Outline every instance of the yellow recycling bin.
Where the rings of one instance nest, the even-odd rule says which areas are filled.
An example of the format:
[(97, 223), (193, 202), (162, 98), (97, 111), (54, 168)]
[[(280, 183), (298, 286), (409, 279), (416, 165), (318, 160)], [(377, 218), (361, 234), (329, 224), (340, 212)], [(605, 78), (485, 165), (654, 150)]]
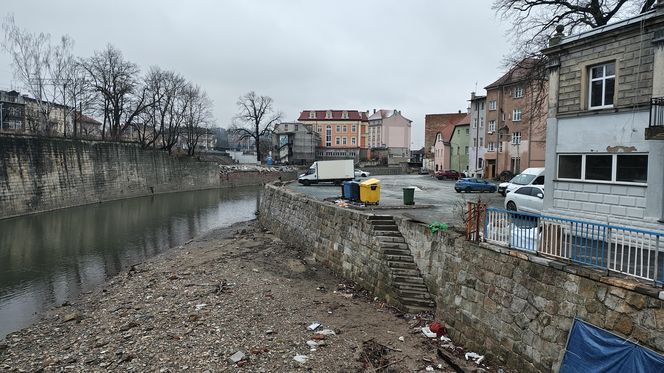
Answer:
[(378, 204), (380, 199), (380, 191), (381, 189), (380, 184), (380, 180), (373, 178), (364, 181), (359, 184), (360, 188), (360, 202), (371, 204)]

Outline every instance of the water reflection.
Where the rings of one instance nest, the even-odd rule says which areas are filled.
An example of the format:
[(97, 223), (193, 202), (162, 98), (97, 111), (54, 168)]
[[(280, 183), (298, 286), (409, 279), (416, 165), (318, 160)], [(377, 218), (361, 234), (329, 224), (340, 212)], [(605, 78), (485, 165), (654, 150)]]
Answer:
[(253, 187), (239, 190), (213, 190), (160, 195), (79, 207), (47, 213), (4, 220), (0, 220), (0, 340), (8, 333), (29, 325), (39, 312), (77, 296), (81, 292), (92, 288), (129, 265), (140, 262), (212, 229), (255, 218), (261, 188)]

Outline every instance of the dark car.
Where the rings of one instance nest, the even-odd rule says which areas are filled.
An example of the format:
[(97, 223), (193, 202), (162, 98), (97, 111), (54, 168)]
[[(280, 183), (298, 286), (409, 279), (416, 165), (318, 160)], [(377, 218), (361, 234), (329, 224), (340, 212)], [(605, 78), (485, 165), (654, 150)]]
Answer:
[(503, 181), (507, 181), (511, 180), (514, 176), (514, 174), (512, 171), (506, 170), (504, 171), (502, 171), (497, 178), (498, 180)]
[(458, 180), (455, 184), (455, 191), (459, 193), (463, 191), (464, 192), (471, 192), (475, 191), (484, 192), (496, 192), (496, 185), (487, 181), (482, 179), (470, 178), (463, 178)]
[(435, 175), (435, 177), (439, 180), (457, 180), (465, 176), (461, 173), (457, 171), (453, 170), (446, 170), (444, 171), (437, 171)]

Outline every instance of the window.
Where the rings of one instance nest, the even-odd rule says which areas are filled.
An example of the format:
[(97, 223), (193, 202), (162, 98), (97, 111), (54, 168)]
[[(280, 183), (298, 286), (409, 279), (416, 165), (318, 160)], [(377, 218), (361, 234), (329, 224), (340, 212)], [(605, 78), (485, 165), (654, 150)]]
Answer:
[(477, 138), (473, 138), (473, 147), (477, 147), (478, 141), (477, 143)]
[(348, 119), (348, 113), (347, 111), (343, 111), (342, 114), (342, 119)]
[(296, 123), (295, 125), (295, 129), (293, 130), (298, 131), (299, 127)]
[(316, 112), (314, 111), (310, 111), (309, 114), (309, 119), (316, 119)]
[(326, 146), (328, 146), (328, 147), (332, 145), (332, 129), (330, 125), (327, 125), (326, 130)]
[(615, 88), (615, 63), (614, 62), (592, 67), (591, 66), (589, 74), (590, 78), (589, 87), (589, 108), (601, 108), (613, 106), (613, 100)]
[(574, 154), (572, 155), (562, 154), (558, 156), (558, 178), (606, 182), (639, 183), (644, 185), (647, 181), (648, 155), (643, 154)]
[(488, 151), (493, 151), (495, 150), (494, 146), (494, 142), (489, 142), (487, 145)]
[(489, 100), (488, 109), (491, 111), (496, 110), (496, 102), (495, 100), (491, 100), (490, 102)]
[(515, 87), (514, 92), (513, 98), (519, 98), (523, 97), (524, 93), (523, 87)]
[(284, 131), (288, 131), (288, 124), (284, 124)]
[(340, 125), (336, 125), (336, 131), (337, 133), (341, 132), (341, 127)]
[(469, 135), (470, 131), (467, 127), (466, 132), (467, 135), (468, 133)]
[(476, 128), (477, 126), (478, 118), (474, 118), (472, 126), (472, 128)]
[(351, 132), (355, 133), (356, 131), (356, 125), (352, 125), (351, 128)]
[(343, 125), (345, 126), (342, 126), (342, 130), (345, 134), (347, 131), (347, 126)]
[(528, 195), (529, 197), (532, 193), (532, 189), (535, 189), (531, 187), (522, 187), (513, 192), (516, 194)]
[(341, 140), (339, 136), (335, 137), (335, 143), (336, 145), (340, 145), (340, 142)]
[(484, 122), (484, 118), (480, 118), (480, 122), (479, 127), (482, 128), (483, 128)]
[(329, 111), (326, 111), (325, 119), (332, 119), (332, 112), (328, 110)]
[(520, 157), (512, 157), (511, 160), (511, 171), (514, 173), (512, 174), (516, 174), (520, 173)]
[(482, 147), (483, 145), (483, 139), (481, 136), (479, 139), (479, 146)]
[(501, 115), (501, 119), (504, 123), (505, 119), (505, 115), (504, 111)]
[(498, 151), (499, 153), (503, 152), (503, 143), (504, 142), (500, 141), (498, 143)]
[(478, 161), (478, 167), (481, 168), (483, 167), (483, 158), (479, 158)]
[(496, 124), (495, 120), (491, 120), (490, 122), (489, 120), (488, 131), (491, 133), (495, 132), (496, 128)]
[(521, 140), (521, 133), (519, 132), (513, 132), (512, 137), (512, 143), (513, 145), (517, 145), (520, 144)]
[(484, 110), (484, 103), (482, 100), (480, 103), (480, 110)]
[(467, 146), (465, 146), (465, 154), (469, 154), (469, 147)]
[(352, 145), (356, 145), (356, 139), (355, 137), (351, 137), (351, 143)]
[(512, 115), (512, 121), (514, 122), (521, 121), (521, 117), (522, 113), (521, 109), (514, 109)]

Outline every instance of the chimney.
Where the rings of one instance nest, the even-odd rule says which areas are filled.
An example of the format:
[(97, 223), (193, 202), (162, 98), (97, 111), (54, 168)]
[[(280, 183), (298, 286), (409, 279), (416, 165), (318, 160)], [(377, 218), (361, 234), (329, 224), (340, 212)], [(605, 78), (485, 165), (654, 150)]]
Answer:
[(473, 90), (473, 92), (471, 92), (471, 100), (474, 100), (476, 96), (476, 94)]
[(558, 45), (561, 41), (564, 36), (563, 32), (564, 30), (564, 26), (560, 24), (556, 26), (556, 34), (553, 35), (549, 40), (549, 47), (552, 47)]
[(376, 113), (376, 109), (374, 107), (373, 112), (374, 115)]
[(458, 113), (461, 114), (461, 110), (458, 110)]

